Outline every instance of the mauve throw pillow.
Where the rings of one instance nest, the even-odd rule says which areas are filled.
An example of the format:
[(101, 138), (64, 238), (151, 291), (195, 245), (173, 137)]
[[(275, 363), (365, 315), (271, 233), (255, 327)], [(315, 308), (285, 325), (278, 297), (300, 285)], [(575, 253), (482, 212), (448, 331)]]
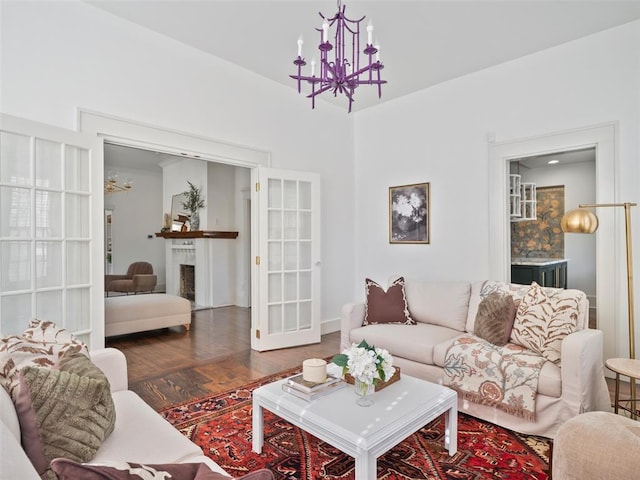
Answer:
[(392, 324), (415, 325), (416, 323), (411, 316), (406, 299), (404, 283), (404, 278), (399, 276), (389, 287), (386, 292), (381, 286), (374, 281), (367, 278), (365, 282), (366, 294), (366, 298), (365, 317), (362, 326), (380, 324)]
[(516, 307), (512, 296), (503, 294), (499, 292), (494, 292), (485, 297), (479, 305), (474, 327), (474, 334), (479, 337), (495, 345), (504, 346), (509, 340), (516, 313)]
[[(212, 471), (205, 463), (185, 463), (150, 465), (146, 465), (130, 462), (114, 462), (106, 465), (81, 464), (66, 459), (60, 458), (54, 460), (51, 465), (59, 480), (143, 480), (152, 479), (201, 480), (231, 480), (231, 477)], [(273, 480), (274, 476), (268, 469), (262, 469), (243, 476), (238, 480)]]

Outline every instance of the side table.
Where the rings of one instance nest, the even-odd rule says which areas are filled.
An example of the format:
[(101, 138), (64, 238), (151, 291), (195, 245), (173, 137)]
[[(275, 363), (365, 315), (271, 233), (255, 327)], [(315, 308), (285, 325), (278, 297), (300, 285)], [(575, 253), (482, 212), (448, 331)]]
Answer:
[(630, 398), (622, 400), (622, 402), (630, 402), (630, 408), (620, 407), (631, 413), (631, 418), (637, 420), (637, 410), (635, 405), (639, 400), (636, 395), (636, 379), (640, 379), (640, 360), (634, 359), (618, 358), (606, 359), (605, 366), (616, 374), (615, 383), (615, 388), (614, 411), (617, 415), (621, 399), (619, 398), (620, 374), (629, 377), (630, 381)]

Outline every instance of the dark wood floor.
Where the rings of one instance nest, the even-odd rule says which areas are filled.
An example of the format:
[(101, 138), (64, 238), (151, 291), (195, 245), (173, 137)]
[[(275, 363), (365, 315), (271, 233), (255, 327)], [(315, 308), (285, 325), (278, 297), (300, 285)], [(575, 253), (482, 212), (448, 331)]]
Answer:
[(323, 335), (321, 343), (306, 346), (266, 352), (257, 352), (250, 349), (250, 309), (238, 307), (223, 307), (193, 312), (190, 332), (185, 332), (183, 326), (117, 337), (107, 338), (106, 346), (120, 349), (127, 357), (130, 389), (136, 392), (150, 405), (157, 410), (209, 394), (223, 391), (243, 385), (253, 380), (300, 365), (305, 358), (324, 358), (339, 353), (339, 332)]

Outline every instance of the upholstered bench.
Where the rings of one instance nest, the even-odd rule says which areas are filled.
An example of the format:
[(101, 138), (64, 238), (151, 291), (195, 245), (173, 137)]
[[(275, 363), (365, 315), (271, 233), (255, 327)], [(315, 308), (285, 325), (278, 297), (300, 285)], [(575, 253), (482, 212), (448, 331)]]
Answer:
[(182, 325), (189, 331), (191, 320), (191, 306), (189, 300), (178, 296), (163, 294), (143, 294), (112, 297), (105, 298), (105, 336), (112, 336)]

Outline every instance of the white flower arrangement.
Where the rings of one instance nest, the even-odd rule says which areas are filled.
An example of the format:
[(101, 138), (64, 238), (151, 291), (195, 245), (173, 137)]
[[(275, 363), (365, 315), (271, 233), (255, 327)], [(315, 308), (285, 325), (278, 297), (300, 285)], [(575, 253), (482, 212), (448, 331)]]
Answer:
[(399, 216), (404, 217), (416, 223), (423, 222), (426, 211), (426, 203), (424, 197), (415, 192), (411, 192), (408, 196), (403, 193), (398, 195), (393, 199), (392, 210)]
[(393, 358), (387, 350), (369, 345), (364, 339), (360, 344), (353, 343), (350, 348), (346, 349), (340, 354), (333, 357), (332, 362), (343, 368), (343, 374), (348, 373), (357, 380), (368, 385), (376, 385), (380, 382), (384, 382), (390, 379), (395, 371), (393, 364)]

